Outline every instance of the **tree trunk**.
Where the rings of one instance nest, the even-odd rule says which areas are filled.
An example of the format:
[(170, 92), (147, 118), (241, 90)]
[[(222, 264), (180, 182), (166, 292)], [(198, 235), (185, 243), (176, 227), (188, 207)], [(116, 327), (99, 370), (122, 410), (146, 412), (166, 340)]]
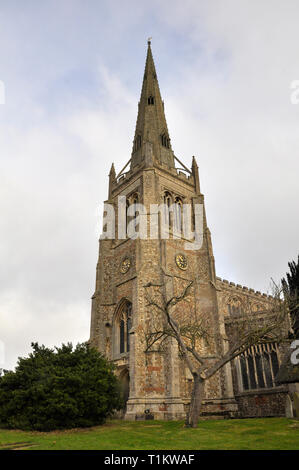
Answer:
[(194, 378), (192, 394), (189, 411), (186, 418), (186, 426), (195, 428), (198, 424), (200, 412), (204, 394), (204, 380), (198, 375), (194, 373)]

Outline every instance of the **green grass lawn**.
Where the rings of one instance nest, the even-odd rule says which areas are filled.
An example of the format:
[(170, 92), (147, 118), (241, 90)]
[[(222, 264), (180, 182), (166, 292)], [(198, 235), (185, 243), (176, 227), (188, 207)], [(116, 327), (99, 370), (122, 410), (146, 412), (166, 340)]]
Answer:
[(283, 418), (265, 418), (263, 419), (201, 421), (197, 429), (184, 428), (183, 422), (143, 421), (132, 422), (112, 420), (101, 426), (85, 429), (45, 433), (35, 432), (13, 431), (0, 429), (0, 449), (13, 448), (39, 450), (139, 450), (168, 450), (172, 449), (185, 450), (282, 450), (299, 450), (299, 421)]

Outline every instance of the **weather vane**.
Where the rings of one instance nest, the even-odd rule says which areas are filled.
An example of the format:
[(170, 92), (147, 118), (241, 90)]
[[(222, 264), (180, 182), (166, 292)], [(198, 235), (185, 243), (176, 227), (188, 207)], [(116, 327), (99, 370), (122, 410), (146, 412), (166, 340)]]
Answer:
[(149, 37), (147, 43), (148, 41), (148, 45), (152, 44), (151, 43), (152, 37)]

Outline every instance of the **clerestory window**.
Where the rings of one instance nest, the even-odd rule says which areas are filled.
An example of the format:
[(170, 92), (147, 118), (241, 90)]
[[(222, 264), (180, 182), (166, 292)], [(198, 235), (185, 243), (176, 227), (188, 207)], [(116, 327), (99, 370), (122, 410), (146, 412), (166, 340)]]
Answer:
[(252, 346), (239, 356), (236, 359), (237, 366), (239, 374), (239, 379), (240, 391), (252, 390), (262, 388), (270, 388), (275, 387), (274, 379), (279, 370), (278, 348), (277, 343), (272, 343), (260, 344)]

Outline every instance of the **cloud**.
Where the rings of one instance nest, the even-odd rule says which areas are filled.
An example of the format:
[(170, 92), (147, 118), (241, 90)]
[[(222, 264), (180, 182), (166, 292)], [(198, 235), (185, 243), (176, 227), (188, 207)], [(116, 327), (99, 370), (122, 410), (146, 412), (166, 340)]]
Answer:
[(98, 245), (97, 240), (102, 201), (107, 198), (109, 171), (112, 161), (119, 171), (130, 157), (143, 71), (147, 36), (153, 36), (153, 50), (172, 143), (176, 155), (188, 165), (194, 153), (198, 159), (202, 190), (205, 194), (208, 221), (212, 234), (217, 274), (228, 279), (261, 290), (267, 290), (271, 276), (279, 280), (287, 269), (287, 262), (297, 256), (299, 224), (297, 214), (298, 135), (299, 107), (290, 103), (290, 83), (299, 78), (299, 67), (296, 55), (299, 33), (297, 26), (299, 2), (202, 1), (126, 2), (65, 1), (61, 2), (28, 2), (26, 9), (20, 9), (17, 2), (12, 1), (3, 8), (0, 23), (0, 41), (5, 45), (1, 59), (0, 79), (5, 84), (6, 104), (0, 106), (0, 341), (4, 341), (6, 352), (5, 367), (13, 367), (18, 355), (27, 354), (31, 340), (51, 345), (69, 341), (85, 341), (89, 337), (90, 298), (93, 293)]
[(258, 5), (252, 2), (216, 2), (186, 2), (184, 13), (178, 1), (167, 16), (168, 23), (186, 34), (188, 41), (199, 48), (199, 54), (185, 62), (179, 73), (180, 83), (172, 82), (166, 101), (169, 126), (174, 147), (179, 156), (197, 154), (201, 176), (202, 189), (206, 195), (207, 213), (213, 238), (217, 273), (236, 282), (266, 290), (271, 276), (278, 280), (287, 270), (287, 261), (297, 256), (299, 223), (295, 216), (298, 196), (298, 188), (296, 175), (298, 168), (298, 133), (299, 107), (290, 104), (290, 84), (299, 74), (299, 67), (294, 55), (294, 45), (298, 43), (299, 35), (295, 20), (299, 10), (297, 2), (264, 2)]
[[(0, 142), (2, 158), (0, 164), (0, 205), (1, 215), (0, 226), (1, 238), (0, 255), (1, 263), (0, 280), (1, 284), (0, 305), (1, 339), (5, 345), (6, 367), (12, 367), (18, 355), (23, 355), (29, 348), (31, 341), (39, 341), (51, 345), (69, 341), (87, 341), (89, 334), (90, 310), (90, 298), (93, 293), (99, 234), (99, 221), (102, 216), (102, 203), (107, 197), (107, 176), (113, 159), (119, 165), (123, 165), (123, 148), (129, 146), (128, 107), (134, 120), (136, 104), (116, 77), (103, 68), (98, 73), (104, 99), (100, 104), (84, 102), (73, 112), (68, 112), (53, 119), (42, 119), (40, 123), (23, 129), (20, 125), (3, 124)], [(126, 96), (119, 106), (117, 96)], [(43, 117), (47, 109), (40, 109)]]

